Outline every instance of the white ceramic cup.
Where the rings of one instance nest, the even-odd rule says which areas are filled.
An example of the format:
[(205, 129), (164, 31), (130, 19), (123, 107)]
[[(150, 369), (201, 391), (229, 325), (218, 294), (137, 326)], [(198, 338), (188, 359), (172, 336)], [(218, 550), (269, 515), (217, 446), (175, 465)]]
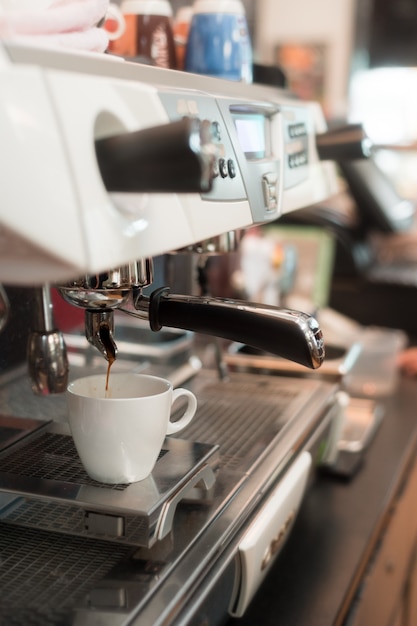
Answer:
[[(173, 389), (171, 381), (153, 376), (131, 373), (111, 373), (108, 392), (105, 389), (106, 375), (94, 375), (78, 379), (70, 383), (67, 390), (68, 420), (75, 445), (82, 463), (89, 476), (95, 480), (109, 484), (125, 484), (143, 480), (151, 474), (163, 445), (165, 436), (178, 432), (188, 425), (194, 416), (197, 408), (196, 396), (189, 390), (182, 388)], [(172, 406), (181, 396), (188, 402), (184, 413), (175, 423), (170, 420)]]

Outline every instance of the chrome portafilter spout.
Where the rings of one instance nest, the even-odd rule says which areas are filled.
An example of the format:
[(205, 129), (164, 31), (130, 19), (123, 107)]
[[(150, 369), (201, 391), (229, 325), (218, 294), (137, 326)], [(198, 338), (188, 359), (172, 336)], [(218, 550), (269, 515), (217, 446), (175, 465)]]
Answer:
[(111, 363), (116, 359), (117, 347), (114, 338), (114, 310), (120, 308), (127, 303), (133, 290), (141, 290), (153, 282), (153, 264), (152, 259), (144, 258), (136, 262), (95, 275), (88, 275), (73, 281), (65, 285), (58, 286), (59, 291), (65, 300), (76, 307), (85, 309), (85, 335), (89, 343), (100, 351), (107, 361)]
[(33, 328), (29, 334), (27, 350), (28, 369), (32, 384), (32, 390), (38, 395), (47, 395), (65, 392), (68, 382), (68, 376), (69, 368), (66, 347), (62, 333), (55, 327), (53, 313), (50, 290), (48, 285), (35, 289), (35, 305), (33, 311)]
[(117, 355), (117, 347), (114, 338), (114, 313), (111, 309), (100, 311), (89, 309), (85, 311), (85, 334), (89, 343), (98, 349), (109, 363), (113, 363)]

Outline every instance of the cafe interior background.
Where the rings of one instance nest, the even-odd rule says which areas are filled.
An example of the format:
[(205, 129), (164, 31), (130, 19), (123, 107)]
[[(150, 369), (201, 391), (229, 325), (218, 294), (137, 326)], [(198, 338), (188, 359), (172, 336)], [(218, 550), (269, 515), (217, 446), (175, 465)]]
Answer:
[[(126, 568), (126, 554), (97, 582), (92, 590), (84, 580), (72, 603), (58, 595), (67, 624), (190, 624), (198, 626), (215, 624), (304, 626), (359, 625), (414, 626), (417, 622), (417, 412), (417, 354), (417, 238), (414, 215), (417, 198), (417, 4), (412, 0), (243, 0), (257, 66), (276, 69), (270, 85), (300, 102), (320, 102), (329, 131), (345, 128), (364, 133), (372, 141), (372, 157), (359, 163), (337, 158), (338, 190), (331, 198), (282, 217), (274, 223), (249, 229), (233, 253), (206, 256), (203, 275), (201, 262), (188, 254), (155, 257), (155, 287), (168, 276), (177, 290), (195, 294), (204, 287), (214, 297), (242, 299), (316, 314), (323, 330), (328, 357), (316, 377), (264, 354), (245, 354), (245, 345), (197, 336), (192, 348), (186, 343), (187, 368), (215, 370), (221, 376), (257, 376), (269, 381), (296, 381), (295, 387), (320, 385), (337, 387), (338, 425), (332, 432), (334, 450), (310, 486), (297, 516), (290, 512), (273, 531), (257, 575), (262, 584), (242, 615), (239, 611), (238, 571), (243, 580), (245, 541), (235, 557), (229, 557), (238, 540), (218, 558), (218, 564), (196, 583), (193, 577), (210, 542), (196, 537), (185, 579), (163, 578), (171, 566), (171, 554), (179, 549), (170, 535), (155, 546), (139, 547)], [(48, 417), (57, 409), (64, 413), (63, 398), (39, 398), (26, 404), (26, 397), (14, 383), (15, 371), (23, 371), (32, 311), (31, 288), (6, 285), (11, 314), (0, 336), (0, 406), (3, 413), (12, 410), (24, 419)], [(13, 549), (6, 539), (0, 546), (0, 617), (7, 615), (5, 624), (25, 624), (30, 611), (36, 625), (62, 623), (52, 600), (20, 602), (23, 591), (32, 587), (24, 572), (34, 567), (25, 563), (15, 584), (13, 576)], [(78, 332), (84, 312), (67, 305), (53, 292), (54, 311), (74, 359), (80, 343)], [(9, 494), (20, 487), (17, 510), (28, 489), (14, 482), (1, 464), (8, 451), (0, 451), (0, 492)], [(69, 579), (63, 543), (63, 560), (44, 572), (49, 589)], [(14, 520), (14, 508), (8, 501), (0, 511), (0, 524), (13, 529), (14, 543), (27, 522)], [(194, 510), (188, 501), (179, 512), (179, 525), (193, 533)], [(142, 583), (158, 590), (141, 605)], [(174, 17), (187, 1), (171, 0)], [(250, 519), (242, 529), (244, 539), (250, 538)], [(161, 355), (165, 366), (172, 357), (168, 353)], [(87, 366), (97, 362), (89, 353)], [(238, 520), (242, 509), (231, 509)], [(46, 501), (51, 493), (42, 492), (41, 500)]]

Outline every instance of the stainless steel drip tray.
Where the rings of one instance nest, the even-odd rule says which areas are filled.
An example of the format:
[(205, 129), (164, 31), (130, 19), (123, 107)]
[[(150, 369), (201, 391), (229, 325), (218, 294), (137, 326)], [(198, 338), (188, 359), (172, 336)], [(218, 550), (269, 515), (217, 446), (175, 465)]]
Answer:
[[(138, 510), (144, 510), (137, 489), (144, 489), (144, 484), (111, 488), (90, 481), (79, 466), (71, 438), (56, 424), (45, 425), (39, 432), (28, 433), (0, 453), (0, 492), (21, 491), (0, 513), (0, 550), (3, 566), (0, 570), (0, 586), (2, 590), (1, 616), (9, 624), (31, 624), (35, 626), (71, 624), (147, 624), (192, 623), (177, 620), (178, 613), (187, 607), (196, 589), (200, 599), (217, 578), (227, 571), (226, 581), (219, 581), (224, 607), (229, 603), (232, 591), (235, 551), (242, 536), (302, 452), (308, 450), (315, 462), (319, 462), (331, 427), (336, 386), (319, 380), (232, 373), (228, 381), (220, 381), (216, 372), (203, 370), (188, 383), (198, 397), (198, 410), (194, 419), (181, 433), (181, 439), (170, 438), (168, 452), (163, 455), (144, 492), (168, 492), (168, 501), (160, 503), (158, 521), (156, 503), (145, 518), (120, 510), (120, 503), (131, 493), (135, 493)], [(197, 483), (176, 508), (171, 531), (163, 540), (157, 542), (158, 528), (168, 528), (180, 491), (170, 469), (162, 470), (176, 451), (179, 455), (180, 469), (175, 474), (191, 477), (192, 484)], [(49, 438), (60, 440), (62, 446), (58, 455), (50, 452)], [(124, 524), (124, 537), (115, 538), (109, 534), (119, 531)], [(19, 459), (22, 464), (20, 471), (10, 465)], [(213, 473), (216, 479), (212, 488), (207, 490)], [(40, 445), (41, 451), (36, 457), (35, 445)]]
[[(129, 544), (150, 547), (154, 542), (163, 538), (170, 532), (177, 504), (185, 498), (194, 499), (201, 493), (206, 494), (215, 482), (214, 470), (217, 463), (218, 446), (167, 438), (152, 474), (144, 480), (129, 484), (108, 485), (89, 479), (80, 461), (66, 424), (50, 423), (40, 427), (38, 421), (31, 434), (23, 431), (21, 439), (14, 445), (0, 452), (0, 492), (15, 495), (15, 500), (6, 500), (0, 515), (5, 522), (91, 537), (104, 538)], [(20, 418), (0, 417), (0, 437), (3, 428), (19, 430), (21, 422)]]
[[(152, 474), (148, 479), (128, 485), (104, 485), (90, 479), (81, 464), (66, 423), (33, 421), (33, 429), (13, 445), (0, 451), (0, 517), (5, 523), (106, 540), (149, 548), (169, 533), (179, 501), (188, 500), (201, 507), (209, 517), (209, 507), (219, 507), (219, 481), (229, 480), (229, 493), (222, 496), (221, 501), (225, 502), (267, 457), (268, 472), (276, 476), (279, 469), (287, 463), (322, 421), (322, 415), (333, 395), (332, 387), (318, 381), (236, 374), (226, 382), (219, 380), (215, 372), (204, 371), (189, 382), (198, 399), (198, 410), (194, 420), (181, 433), (180, 438), (168, 437)], [(19, 428), (20, 418), (12, 418)], [(10, 496), (1, 507), (5, 494)]]

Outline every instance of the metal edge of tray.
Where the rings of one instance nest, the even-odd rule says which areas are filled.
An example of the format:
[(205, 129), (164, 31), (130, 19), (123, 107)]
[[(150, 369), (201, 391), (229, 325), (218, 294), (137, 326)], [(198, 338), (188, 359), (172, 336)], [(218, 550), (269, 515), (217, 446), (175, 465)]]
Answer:
[(327, 377), (335, 379), (343, 377), (353, 366), (362, 351), (362, 347), (358, 342), (346, 349), (346, 353), (342, 357), (334, 359), (325, 359), (319, 369), (313, 371), (305, 368), (297, 363), (268, 354), (260, 354), (252, 355), (239, 352), (245, 344), (239, 343), (233, 343), (223, 357), (225, 364), (234, 367), (239, 371), (259, 371), (268, 372), (276, 374), (301, 375), (308, 377)]
[[(333, 385), (322, 381), (312, 381), (317, 383), (313, 391), (311, 418), (308, 426), (301, 437), (296, 418), (294, 423), (274, 445), (270, 445), (262, 459), (245, 478), (229, 500), (224, 504), (221, 515), (216, 515), (208, 526), (187, 548), (187, 559), (182, 558), (170, 574), (168, 588), (163, 585), (145, 602), (137, 608), (137, 615), (140, 615), (140, 623), (151, 623), (157, 626), (167, 624), (166, 617), (175, 615), (181, 605), (178, 599), (179, 594), (189, 601), (193, 593), (200, 593), (208, 578), (216, 577), (216, 571), (220, 572), (234, 559), (240, 536), (256, 514), (257, 509), (268, 497), (269, 492), (276, 486), (293, 460), (304, 449), (314, 446), (316, 450), (320, 450), (320, 442), (316, 440), (316, 433), (323, 437), (330, 427)], [(317, 458), (310, 469), (313, 473), (317, 465)], [(303, 417), (299, 413), (298, 420)], [(165, 607), (161, 614), (161, 606)]]
[[(86, 477), (86, 481), (82, 483), (46, 478), (33, 477), (0, 470), (0, 491), (26, 497), (48, 500), (94, 509), (98, 511), (144, 516), (152, 518), (158, 513), (164, 502), (179, 492), (203, 466), (216, 467), (218, 460), (218, 446), (167, 437), (164, 442), (163, 453), (157, 462), (151, 475), (144, 480), (126, 485), (119, 489), (112, 485), (104, 485)], [(71, 437), (65, 424), (51, 423), (47, 429), (41, 429), (32, 433), (31, 441), (46, 433)], [(13, 454), (24, 446), (28, 438), (19, 441), (17, 445), (8, 447), (1, 455), (2, 460), (13, 460)]]

